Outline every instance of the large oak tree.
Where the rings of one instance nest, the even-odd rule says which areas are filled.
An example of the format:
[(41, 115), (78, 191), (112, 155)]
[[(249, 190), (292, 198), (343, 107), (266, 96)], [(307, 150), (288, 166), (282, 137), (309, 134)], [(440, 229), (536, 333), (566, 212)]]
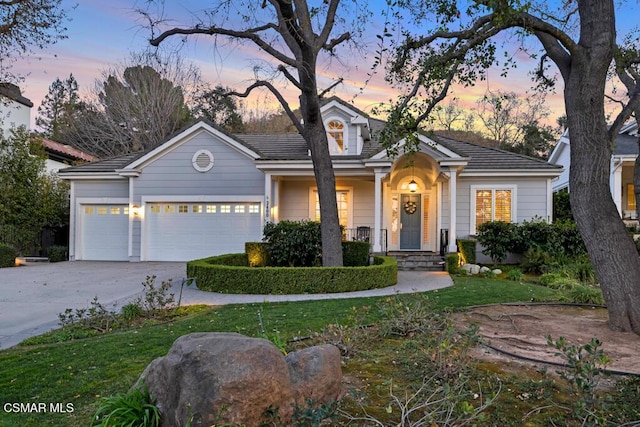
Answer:
[[(390, 118), (405, 129), (416, 129), (455, 83), (471, 84), (484, 75), (485, 70), (497, 62), (497, 37), (511, 31), (510, 39), (522, 41), (524, 46), (532, 41), (541, 47), (538, 71), (539, 82), (548, 83), (549, 62), (555, 66), (564, 84), (564, 100), (571, 142), (570, 195), (573, 213), (598, 277), (608, 307), (610, 327), (615, 330), (640, 332), (640, 258), (634, 244), (621, 219), (611, 195), (609, 185), (612, 149), (620, 129), (640, 102), (640, 85), (629, 86), (628, 101), (608, 126), (605, 113), (605, 89), (608, 71), (616, 50), (616, 9), (613, 0), (580, 0), (554, 3), (526, 2), (515, 0), (483, 0), (464, 2), (440, 0), (426, 3), (400, 2), (400, 6), (408, 7), (417, 17), (434, 18), (433, 31), (424, 31), (425, 26), (412, 27), (424, 30), (417, 32), (406, 29), (406, 37), (397, 47), (397, 55), (390, 71), (393, 79), (410, 87), (405, 96), (401, 97)], [(629, 53), (631, 58), (638, 58), (638, 50)], [(551, 10), (552, 6), (559, 3), (559, 9)]]
[[(335, 48), (351, 38), (351, 31), (338, 32), (335, 25), (340, 7), (340, 0), (317, 1), (310, 3), (304, 0), (266, 0), (262, 2), (248, 1), (244, 2), (210, 1), (210, 8), (198, 12), (199, 20), (183, 26), (160, 29), (160, 33), (155, 32), (150, 44), (158, 46), (170, 37), (187, 37), (203, 35), (253, 44), (277, 63), (276, 72), (298, 91), (302, 121), (298, 120), (289, 104), (272, 79), (257, 78), (244, 92), (235, 95), (246, 96), (257, 88), (266, 88), (275, 96), (308, 145), (311, 155), (320, 203), (322, 243), (322, 261), (324, 266), (342, 266), (341, 230), (338, 218), (335, 188), (335, 177), (324, 126), (320, 112), (321, 98), (326, 91), (319, 88), (317, 74), (318, 62), (322, 54), (333, 55)], [(158, 29), (157, 25), (163, 23), (144, 11), (149, 18), (154, 30)], [(232, 9), (239, 15), (239, 19), (228, 12)], [(354, 12), (362, 14), (362, 10)]]

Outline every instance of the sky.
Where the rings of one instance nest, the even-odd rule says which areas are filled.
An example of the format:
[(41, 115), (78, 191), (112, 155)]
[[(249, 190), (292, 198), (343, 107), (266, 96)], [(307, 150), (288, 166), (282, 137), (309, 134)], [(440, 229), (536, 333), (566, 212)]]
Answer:
[[(144, 0), (64, 0), (64, 5), (69, 11), (67, 38), (17, 63), (14, 69), (25, 75), (25, 80), (20, 85), (23, 94), (35, 104), (31, 114), (32, 126), (37, 115), (37, 110), (48, 91), (49, 86), (57, 77), (64, 81), (71, 72), (79, 83), (81, 94), (86, 94), (105, 70), (121, 64), (128, 59), (131, 52), (141, 52), (149, 46), (150, 30), (144, 26), (144, 18), (134, 10), (147, 4)], [(372, 77), (368, 76), (373, 59), (372, 48), (376, 41), (374, 36), (382, 31), (382, 22), (376, 19), (370, 19), (372, 31), (364, 36), (366, 48), (350, 51), (320, 68), (320, 87), (328, 87), (336, 77), (344, 77), (345, 82), (335, 89), (335, 94), (348, 101), (353, 101), (356, 107), (368, 112), (379, 102), (384, 102), (395, 97), (397, 92), (385, 82), (381, 71)], [(210, 38), (202, 37), (189, 41), (181, 50), (182, 57), (199, 67), (204, 78), (213, 86), (219, 84), (239, 90), (245, 88), (252, 80), (256, 58), (266, 58), (266, 54), (259, 52), (249, 46), (229, 46), (214, 45)], [(486, 81), (478, 82), (475, 87), (456, 90), (455, 95), (463, 106), (471, 106), (489, 89), (514, 91), (523, 95), (532, 84), (525, 71), (533, 62), (518, 52), (515, 46), (510, 54), (517, 55), (519, 68), (509, 74), (507, 79), (500, 78), (498, 70), (493, 70)], [(166, 16), (175, 19), (169, 23), (176, 25), (190, 21), (192, 12), (211, 2), (194, 0), (167, 0)], [(552, 111), (551, 120), (565, 113), (560, 94), (547, 96), (547, 104)], [(284, 90), (285, 96), (292, 106), (297, 107), (297, 95), (294, 88), (289, 87)], [(626, 19), (637, 17), (637, 13), (622, 13), (618, 15)], [(637, 2), (626, 2), (627, 7), (637, 9)], [(252, 109), (253, 100), (246, 104)], [(370, 7), (375, 7), (375, 3), (369, 2)]]

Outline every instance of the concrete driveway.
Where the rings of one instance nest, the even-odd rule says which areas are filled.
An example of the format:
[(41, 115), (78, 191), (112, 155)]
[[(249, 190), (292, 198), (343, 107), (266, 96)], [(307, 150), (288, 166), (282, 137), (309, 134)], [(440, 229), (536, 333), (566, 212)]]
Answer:
[(95, 296), (109, 310), (118, 311), (120, 307), (140, 294), (143, 288), (141, 284), (148, 275), (155, 275), (157, 286), (164, 280), (172, 279), (175, 286), (179, 285), (186, 274), (186, 264), (169, 262), (140, 262), (142, 263), (77, 261), (56, 263), (35, 263), (27, 266), (0, 269), (0, 349), (10, 347), (30, 336), (37, 335), (58, 327), (58, 314), (69, 308), (75, 309), (88, 307)]

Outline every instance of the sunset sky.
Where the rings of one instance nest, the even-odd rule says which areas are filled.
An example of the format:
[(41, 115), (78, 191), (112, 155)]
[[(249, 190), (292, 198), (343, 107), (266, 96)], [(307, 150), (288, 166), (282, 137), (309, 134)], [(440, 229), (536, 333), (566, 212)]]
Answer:
[[(72, 72), (81, 87), (81, 94), (86, 93), (100, 76), (102, 71), (128, 59), (130, 52), (139, 52), (147, 48), (150, 35), (140, 14), (136, 13), (135, 8), (144, 6), (145, 2), (141, 0), (63, 0), (70, 9), (67, 38), (42, 52), (18, 63), (15, 69), (27, 76), (21, 86), (22, 94), (33, 101), (32, 124), (37, 116), (37, 109), (48, 90), (49, 85), (57, 78), (66, 79)], [(345, 82), (335, 90), (335, 94), (348, 101), (353, 101), (358, 108), (370, 112), (374, 104), (392, 99), (396, 92), (385, 83), (381, 71), (363, 88), (373, 60), (370, 52), (376, 44), (375, 34), (381, 33), (382, 20), (371, 19), (371, 34), (364, 37), (366, 46), (362, 51), (350, 51), (333, 62), (320, 67), (320, 87), (327, 87), (335, 78), (344, 77)], [(257, 57), (266, 58), (266, 54), (257, 52), (248, 45), (229, 48), (222, 46), (215, 47), (209, 38), (203, 37), (188, 43), (182, 50), (181, 55), (199, 67), (205, 79), (213, 85), (220, 84), (240, 90), (246, 87), (253, 77), (253, 68)], [(472, 106), (489, 88), (494, 91), (499, 89), (513, 91), (523, 94), (531, 85), (526, 72), (533, 62), (521, 54), (518, 59), (520, 67), (506, 79), (500, 78), (498, 71), (492, 72), (487, 81), (479, 82), (475, 87), (457, 91), (455, 95), (463, 105)], [(190, 21), (190, 12), (199, 9), (196, 5), (210, 3), (196, 0), (183, 1), (167, 0), (166, 16), (175, 19), (175, 25)], [(548, 105), (552, 110), (553, 119), (565, 112), (561, 96), (548, 96)], [(637, 17), (638, 2), (625, 2), (619, 20)], [(297, 106), (297, 94), (290, 88), (284, 92), (292, 106)], [(509, 54), (519, 55), (515, 46)], [(369, 2), (369, 8), (376, 8), (375, 3)]]

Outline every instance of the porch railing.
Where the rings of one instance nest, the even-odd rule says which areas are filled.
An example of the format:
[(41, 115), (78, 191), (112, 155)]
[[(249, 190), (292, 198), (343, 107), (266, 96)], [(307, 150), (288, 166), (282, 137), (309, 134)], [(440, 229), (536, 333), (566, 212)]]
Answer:
[[(373, 252), (373, 246), (374, 232), (373, 228), (366, 226), (360, 226), (362, 227), (351, 228), (347, 228), (343, 230), (343, 240), (348, 241), (358, 241), (369, 242), (371, 247), (371, 251)], [(381, 229), (380, 240), (381, 253), (387, 253), (387, 229)]]

